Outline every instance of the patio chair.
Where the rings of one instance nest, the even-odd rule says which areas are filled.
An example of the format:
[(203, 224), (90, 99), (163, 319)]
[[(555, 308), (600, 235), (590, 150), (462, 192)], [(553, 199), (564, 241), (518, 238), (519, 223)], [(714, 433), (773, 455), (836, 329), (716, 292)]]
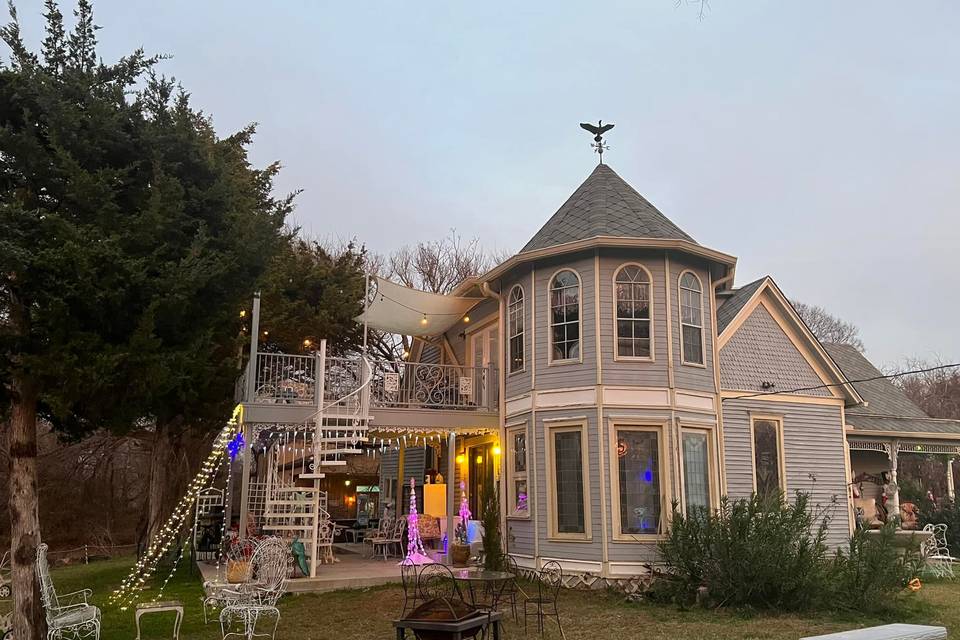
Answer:
[(404, 532), (406, 531), (407, 521), (407, 517), (400, 517), (395, 522), (391, 533), (387, 536), (373, 542), (375, 557), (377, 554), (379, 548), (385, 561), (394, 547), (396, 547), (398, 556), (403, 554), (401, 550)]
[(332, 521), (327, 520), (320, 523), (317, 529), (317, 543), (318, 557), (315, 561), (321, 563), (326, 563), (331, 564), (335, 561), (333, 550), (334, 537), (336, 532), (336, 527)]
[(422, 599), (418, 590), (418, 572), (419, 566), (411, 564), (401, 564), (401, 577), (404, 595), (404, 600), (400, 616), (400, 618), (404, 618), (408, 611), (413, 611)]
[(953, 563), (956, 559), (951, 556), (946, 538), (947, 524), (928, 524), (923, 527), (923, 531), (933, 534), (923, 543), (921, 551), (926, 564), (937, 577), (954, 577)]
[[(275, 537), (263, 541), (257, 548), (251, 560), (253, 576), (252, 582), (238, 585), (236, 589), (222, 589), (223, 597), (231, 603), (221, 609), (220, 618), (223, 639), (235, 635), (251, 640), (255, 637), (267, 637), (274, 638), (280, 617), (277, 602), (284, 593), (288, 571), (289, 548), (281, 538)], [(270, 618), (274, 620), (270, 633), (256, 633), (257, 622), (262, 618)], [(239, 632), (231, 630), (238, 621), (243, 630)]]
[(442, 598), (463, 601), (463, 596), (449, 567), (436, 563), (422, 565), (418, 574), (416, 589), (422, 602)]
[(371, 545), (371, 557), (376, 556), (377, 543), (382, 543), (388, 538), (392, 532), (394, 521), (392, 517), (384, 515), (379, 521), (376, 531), (364, 536), (363, 543)]
[(48, 640), (84, 639), (92, 637), (96, 640), (100, 638), (101, 618), (100, 610), (87, 602), (93, 593), (88, 589), (65, 594), (57, 594), (50, 574), (47, 553), (49, 545), (42, 543), (37, 547), (36, 564), (36, 571), (40, 583), (41, 599), (45, 614), (48, 629), (47, 636)]
[(517, 602), (518, 597), (522, 592), (517, 581), (519, 580), (521, 576), (518, 565), (515, 559), (508, 554), (503, 554), (501, 564), (504, 570), (512, 575), (514, 578), (506, 583), (500, 596), (500, 601), (510, 605), (515, 623), (519, 621), (518, 615)]
[(535, 596), (524, 598), (524, 629), (526, 633), (527, 619), (533, 616), (537, 618), (539, 635), (543, 635), (545, 618), (552, 617), (556, 619), (561, 636), (565, 640), (565, 635), (561, 624), (558, 606), (558, 600), (563, 578), (562, 569), (559, 563), (555, 561), (546, 562), (538, 573), (536, 583), (537, 591)]

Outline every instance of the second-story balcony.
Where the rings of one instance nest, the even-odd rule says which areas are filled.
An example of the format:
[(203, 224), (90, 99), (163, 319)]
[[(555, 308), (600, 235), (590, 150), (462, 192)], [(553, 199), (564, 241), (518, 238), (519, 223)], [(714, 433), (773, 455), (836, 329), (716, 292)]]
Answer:
[[(237, 384), (237, 399), (260, 416), (309, 416), (324, 407), (335, 414), (340, 406), (362, 401), (368, 402), (375, 424), (403, 426), (442, 426), (446, 415), (453, 426), (488, 423), (497, 416), (499, 398), (496, 368), (365, 359), (358, 357), (330, 357), (260, 352)], [(364, 369), (369, 366), (370, 385), (362, 394), (353, 394), (368, 376)], [(253, 385), (248, 379), (253, 374)]]

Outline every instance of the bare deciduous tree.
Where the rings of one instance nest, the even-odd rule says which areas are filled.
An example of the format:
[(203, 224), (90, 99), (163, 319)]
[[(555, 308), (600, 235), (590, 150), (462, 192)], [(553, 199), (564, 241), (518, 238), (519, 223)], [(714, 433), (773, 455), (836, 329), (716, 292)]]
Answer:
[(910, 399), (931, 417), (940, 418), (960, 419), (960, 368), (936, 368), (948, 364), (939, 357), (932, 362), (918, 359), (909, 359), (892, 373), (908, 371), (917, 371), (893, 378), (894, 382), (900, 386)]
[(795, 309), (811, 331), (821, 342), (846, 344), (854, 347), (861, 352), (865, 352), (865, 347), (860, 337), (858, 327), (835, 316), (822, 307), (815, 305), (809, 305), (803, 302), (791, 301)]

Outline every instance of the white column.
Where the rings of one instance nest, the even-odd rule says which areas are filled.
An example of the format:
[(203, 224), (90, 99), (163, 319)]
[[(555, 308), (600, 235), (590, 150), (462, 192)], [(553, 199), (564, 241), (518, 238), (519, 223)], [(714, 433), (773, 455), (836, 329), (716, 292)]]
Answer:
[(448, 437), (448, 445), (447, 449), (448, 465), (446, 480), (447, 488), (447, 493), (446, 497), (447, 505), (447, 528), (446, 532), (447, 540), (447, 556), (449, 560), (449, 556), (454, 537), (454, 511), (456, 488), (456, 434), (452, 431)]
[(948, 496), (951, 501), (954, 501), (955, 497), (955, 488), (953, 471), (954, 459), (949, 457), (947, 464), (947, 488)]
[(890, 444), (890, 451), (889, 455), (891, 468), (890, 469), (890, 480), (897, 488), (889, 498), (887, 505), (888, 511), (888, 522), (900, 516), (899, 507), (900, 509), (899, 491), (897, 471), (898, 467), (898, 440), (893, 440)]
[(244, 539), (248, 536), (247, 524), (249, 509), (250, 473), (250, 457), (252, 445), (253, 431), (248, 425), (244, 424), (243, 427), (244, 440), (245, 444), (241, 452), (242, 464), (240, 514), (240, 521), (238, 530), (240, 539)]

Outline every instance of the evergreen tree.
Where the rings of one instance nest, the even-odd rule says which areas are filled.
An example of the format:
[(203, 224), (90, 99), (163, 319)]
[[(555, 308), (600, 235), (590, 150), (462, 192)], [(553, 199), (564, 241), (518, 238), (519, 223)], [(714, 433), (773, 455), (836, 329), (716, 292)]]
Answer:
[(122, 431), (136, 424), (155, 424), (158, 434), (221, 419), (226, 415), (237, 367), (237, 337), (241, 329), (239, 313), (272, 257), (288, 238), (283, 226), (293, 200), (271, 196), (277, 164), (261, 170), (249, 166), (246, 150), (253, 134), (252, 126), (228, 138), (218, 138), (208, 117), (190, 107), (188, 94), (152, 72), (159, 59), (137, 51), (111, 65), (98, 61), (92, 8), (88, 0), (78, 1), (75, 28), (68, 34), (55, 1), (46, 0), (46, 36), (39, 56), (29, 51), (22, 41), (15, 11), (0, 35), (11, 52), (9, 63), (0, 65), (0, 406), (9, 407), (10, 515), (15, 638), (37, 640), (43, 632), (33, 560), (39, 539), (36, 472), (37, 418), (47, 419), (64, 437), (78, 438), (99, 427)]

